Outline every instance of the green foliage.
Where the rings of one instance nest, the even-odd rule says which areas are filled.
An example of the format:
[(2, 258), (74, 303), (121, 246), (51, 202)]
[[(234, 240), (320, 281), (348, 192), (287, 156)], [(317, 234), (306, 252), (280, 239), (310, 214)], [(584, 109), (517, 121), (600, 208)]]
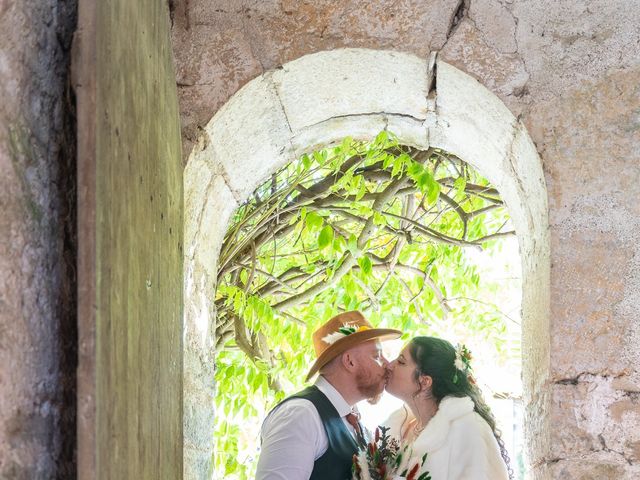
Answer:
[(483, 281), (468, 252), (496, 252), (503, 236), (510, 235), (508, 216), (497, 191), (481, 176), (458, 158), (436, 149), (421, 151), (399, 145), (393, 134), (383, 131), (371, 142), (359, 142), (347, 136), (340, 145), (307, 154), (274, 174), (238, 209), (223, 242), (219, 261), (218, 286), (215, 293), (217, 354), (216, 440), (215, 469), (226, 477), (251, 478), (257, 454), (246, 446), (259, 444), (257, 437), (240, 428), (248, 418), (261, 418), (281, 399), (300, 388), (313, 357), (310, 334), (323, 322), (340, 311), (359, 309), (376, 325), (399, 328), (411, 335), (443, 332), (454, 319), (471, 335), (490, 338), (505, 356), (505, 318), (493, 304), (477, 301), (480, 291), (497, 291), (500, 286)]

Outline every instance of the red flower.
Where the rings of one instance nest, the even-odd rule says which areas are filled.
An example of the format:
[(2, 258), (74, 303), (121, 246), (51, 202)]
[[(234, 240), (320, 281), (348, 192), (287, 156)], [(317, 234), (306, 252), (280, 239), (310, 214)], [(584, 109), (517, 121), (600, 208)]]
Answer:
[(358, 455), (354, 453), (352, 461), (354, 467), (357, 474), (360, 474), (361, 470), (360, 466), (358, 462)]
[(407, 474), (406, 480), (414, 480), (416, 475), (418, 472), (419, 468), (419, 464), (416, 464), (411, 470), (408, 475)]

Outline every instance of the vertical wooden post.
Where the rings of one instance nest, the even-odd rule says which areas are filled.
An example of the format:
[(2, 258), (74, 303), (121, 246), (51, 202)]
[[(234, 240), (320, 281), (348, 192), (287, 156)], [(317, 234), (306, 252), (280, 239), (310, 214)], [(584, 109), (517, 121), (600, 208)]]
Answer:
[(78, 104), (79, 331), (78, 416), (78, 470), (80, 479), (182, 479), (182, 244), (183, 198), (180, 130), (175, 79), (171, 56), (167, 3), (154, 0), (79, 0), (79, 26), (74, 45), (74, 75)]

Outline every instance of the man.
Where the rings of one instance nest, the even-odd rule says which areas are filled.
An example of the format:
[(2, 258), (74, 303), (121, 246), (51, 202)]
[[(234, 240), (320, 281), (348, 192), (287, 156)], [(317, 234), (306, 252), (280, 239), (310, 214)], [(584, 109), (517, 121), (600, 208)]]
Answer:
[(352, 311), (335, 316), (313, 333), (313, 343), (317, 359), (306, 376), (308, 381), (316, 372), (320, 374), (315, 384), (284, 400), (271, 411), (263, 423), (261, 435), (261, 452), (257, 467), (256, 480), (350, 480), (352, 459), (363, 439), (361, 426), (356, 420), (357, 414), (356, 403), (365, 399), (378, 399), (385, 386), (387, 361), (382, 354), (380, 340), (398, 338), (401, 334), (399, 330), (373, 328), (360, 312)]

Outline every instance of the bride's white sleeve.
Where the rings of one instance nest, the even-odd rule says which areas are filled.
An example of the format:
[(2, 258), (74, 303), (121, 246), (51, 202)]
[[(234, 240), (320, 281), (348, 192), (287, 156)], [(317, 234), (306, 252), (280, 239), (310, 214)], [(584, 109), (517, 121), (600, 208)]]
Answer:
[(483, 419), (476, 414), (468, 421), (462, 422), (451, 429), (452, 441), (449, 445), (455, 454), (450, 457), (456, 460), (449, 465), (450, 480), (463, 480), (472, 478), (476, 480), (508, 480), (508, 474), (498, 448), (497, 443), (490, 428)]

